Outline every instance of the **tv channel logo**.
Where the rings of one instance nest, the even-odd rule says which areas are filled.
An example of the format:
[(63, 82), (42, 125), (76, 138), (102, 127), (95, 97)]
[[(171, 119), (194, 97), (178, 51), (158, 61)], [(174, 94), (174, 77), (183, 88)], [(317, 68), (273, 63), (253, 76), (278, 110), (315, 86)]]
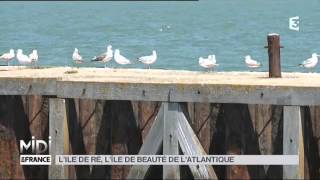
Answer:
[[(48, 144), (46, 141), (42, 140), (37, 140), (33, 135), (32, 138), (29, 142), (26, 143), (24, 140), (20, 140), (20, 164), (23, 165), (51, 165), (51, 160), (52, 162), (51, 155), (39, 155), (46, 152), (50, 150), (51, 146), (51, 137), (49, 136), (48, 140)], [(30, 148), (33, 154), (24, 154), (24, 152), (29, 150)]]
[(289, 20), (289, 28), (290, 30), (299, 31), (299, 23), (300, 21), (299, 16), (294, 16), (296, 17), (290, 17)]

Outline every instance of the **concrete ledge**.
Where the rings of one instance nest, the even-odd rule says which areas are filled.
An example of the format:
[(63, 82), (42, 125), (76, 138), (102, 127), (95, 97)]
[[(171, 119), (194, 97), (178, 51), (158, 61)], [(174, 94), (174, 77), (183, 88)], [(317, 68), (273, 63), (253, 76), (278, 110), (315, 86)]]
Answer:
[(314, 73), (283, 73), (283, 78), (268, 78), (268, 74), (264, 72), (212, 72), (212, 73), (188, 71), (159, 70), (127, 69), (80, 68), (80, 69), (73, 68), (79, 72), (69, 74), (64, 72), (70, 71), (70, 67), (63, 67), (38, 69), (10, 67), (6, 72), (5, 67), (0, 67), (0, 95), (55, 95), (62, 98), (80, 98), (99, 99), (122, 100), (159, 101), (182, 102), (205, 102), (228, 103), (263, 104), (294, 105), (320, 105), (320, 74)]

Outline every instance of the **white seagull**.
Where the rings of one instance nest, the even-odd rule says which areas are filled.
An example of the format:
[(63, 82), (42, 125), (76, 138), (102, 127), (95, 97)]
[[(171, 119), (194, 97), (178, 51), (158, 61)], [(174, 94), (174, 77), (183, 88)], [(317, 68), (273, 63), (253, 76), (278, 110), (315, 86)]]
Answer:
[(32, 52), (33, 53), (29, 54), (29, 60), (30, 58), (32, 62), (35, 63), (37, 62), (39, 57), (37, 51), (38, 50), (32, 50)]
[(104, 53), (98, 56), (96, 56), (90, 61), (93, 61), (105, 63), (105, 67), (106, 69), (106, 64), (110, 61), (111, 61), (113, 57), (113, 53), (112, 46), (110, 45), (107, 46), (107, 51)]
[(22, 49), (18, 49), (17, 52), (17, 58), (19, 62), (19, 64), (24, 65), (32, 63), (31, 59), (27, 56), (28, 55), (23, 54), (23, 50)]
[(130, 60), (120, 54), (120, 50), (119, 49), (115, 49), (114, 58), (117, 63), (123, 65), (131, 64)]
[(318, 57), (319, 55), (315, 53), (312, 53), (312, 57), (306, 60), (299, 64), (299, 66), (306, 68), (313, 68), (317, 65), (318, 61)]
[(1, 59), (7, 62), (8, 67), (9, 65), (9, 61), (13, 60), (15, 57), (14, 49), (10, 49), (8, 53), (5, 53), (0, 56), (0, 60)]
[(257, 62), (257, 61), (252, 59), (250, 55), (246, 55), (248, 56), (245, 56), (245, 62), (248, 68), (259, 68), (261, 65), (261, 63)]
[(73, 61), (78, 64), (78, 63), (82, 63), (83, 61), (82, 57), (79, 53), (79, 50), (76, 48), (75, 47), (72, 57)]
[(147, 65), (149, 65), (149, 69), (150, 69), (150, 65), (156, 62), (157, 58), (157, 54), (155, 50), (153, 50), (152, 53), (152, 55), (148, 56), (143, 56), (137, 59), (139, 60), (139, 61)]
[(208, 69), (212, 69), (216, 66), (218, 66), (218, 63), (217, 65), (215, 55), (209, 55), (208, 58), (206, 58), (200, 57), (199, 60), (199, 64), (200, 66), (205, 68)]

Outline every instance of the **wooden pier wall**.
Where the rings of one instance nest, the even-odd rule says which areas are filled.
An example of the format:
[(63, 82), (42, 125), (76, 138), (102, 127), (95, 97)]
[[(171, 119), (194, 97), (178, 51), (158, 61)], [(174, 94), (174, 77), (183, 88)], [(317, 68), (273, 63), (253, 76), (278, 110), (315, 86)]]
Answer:
[[(266, 81), (262, 77), (260, 81), (252, 83), (259, 86), (259, 90), (264, 92), (266, 97), (253, 98), (248, 97), (246, 101), (261, 102), (266, 98), (263, 104), (240, 103), (237, 101), (244, 101), (246, 97), (235, 97), (235, 103), (230, 103), (231, 97), (218, 103), (213, 103), (207, 94), (212, 93), (202, 86), (199, 91), (205, 94), (200, 102), (192, 102), (195, 96), (186, 101), (180, 101), (183, 112), (206, 153), (211, 154), (283, 154), (283, 105), (290, 104), (295, 104), (303, 97), (307, 98), (301, 101), (303, 118), (304, 156), (304, 178), (320, 178), (320, 141), (320, 104), (318, 95), (313, 100), (306, 94), (299, 95), (301, 86), (286, 83), (284, 87), (278, 84), (269, 90), (261, 85)], [(66, 150), (70, 154), (137, 154), (145, 139), (160, 107), (163, 96), (159, 97), (159, 101), (150, 101), (148, 88), (145, 92), (146, 101), (129, 100), (101, 99), (96, 98), (88, 99), (88, 96), (97, 97), (90, 90), (90, 84), (85, 85), (87, 89), (83, 93), (82, 85), (68, 82), (65, 88), (70, 84), (74, 86), (73, 95), (66, 99), (66, 107), (68, 129), (67, 140), (68, 146)], [(44, 179), (48, 178), (48, 168), (44, 166), (19, 166), (19, 158), (18, 139), (30, 140), (32, 136), (45, 140), (49, 134), (49, 100), (55, 92), (48, 87), (56, 84), (55, 80), (50, 79), (48, 83), (42, 79), (25, 81), (21, 79), (12, 79), (11, 84), (18, 83), (20, 88), (15, 88), (10, 92), (4, 93), (5, 85), (1, 83), (0, 110), (0, 158), (5, 160), (0, 162), (0, 178), (30, 178)], [(261, 178), (278, 179), (283, 177), (283, 166), (214, 166), (214, 171), (219, 179), (251, 179)], [(121, 179), (126, 178), (130, 170), (130, 166), (68, 166), (66, 171), (69, 178), (116, 178)], [(309, 89), (307, 83), (303, 84), (304, 90), (314, 94), (320, 90), (317, 83), (312, 81), (318, 77), (313, 77), (306, 82), (313, 82)], [(155, 166), (148, 172), (147, 177), (154, 178), (162, 177), (162, 168)], [(191, 172), (186, 168), (181, 168), (181, 178), (190, 178)], [(295, 75), (291, 75), (298, 83), (302, 81), (297, 77), (307, 78), (307, 75)], [(213, 95), (215, 99), (221, 100), (225, 95), (215, 90), (217, 95)], [(285, 98), (281, 98), (276, 94), (267, 94), (275, 92), (286, 94)], [(227, 79), (227, 94), (234, 91), (229, 89), (230, 85)], [(0, 70), (0, 81), (6, 81), (3, 74)], [(170, 99), (183, 99), (181, 94), (179, 98), (171, 94)], [(257, 94), (254, 89), (250, 89), (250, 96)], [(123, 95), (123, 91), (112, 95), (117, 97)], [(287, 95), (291, 93), (297, 93), (299, 98)], [(44, 95), (36, 91), (44, 86), (49, 86), (41, 90)], [(241, 87), (236, 87), (240, 92), (248, 90)], [(82, 97), (76, 97), (79, 90)], [(87, 76), (80, 81), (88, 80)], [(181, 86), (184, 92), (186, 86)], [(311, 105), (306, 105), (309, 99)], [(67, 79), (75, 78), (70, 75)], [(71, 94), (70, 90), (64, 94)], [(128, 88), (124, 84), (123, 89)]]
[[(282, 154), (282, 110), (282, 106), (258, 105), (230, 104), (184, 103), (190, 122), (207, 154)], [(126, 111), (130, 113), (130, 107), (125, 108), (125, 104), (131, 105), (130, 102), (105, 102), (83, 99), (77, 100), (69, 106), (75, 106), (76, 114), (82, 112), (82, 116), (73, 117), (73, 122), (81, 127), (68, 126), (80, 129), (70, 132), (70, 147), (74, 146), (70, 154), (102, 154), (136, 154), (153, 121), (159, 106), (159, 102), (132, 102), (131, 115), (124, 118), (117, 118), (112, 121), (112, 115), (103, 117), (103, 122), (101, 122), (103, 113), (109, 114), (113, 113), (107, 108), (117, 103), (122, 108), (113, 111), (120, 113)], [(1, 157), (8, 157), (7, 161), (2, 161), (2, 169), (7, 165), (3, 163), (11, 163), (15, 166), (7, 167), (7, 173), (1, 174), (5, 177), (47, 178), (47, 169), (42, 166), (27, 166), (21, 167), (17, 158), (19, 153), (18, 147), (15, 142), (18, 137), (24, 137), (22, 128), (31, 140), (31, 135), (45, 138), (48, 137), (48, 99), (39, 96), (15, 97), (2, 96), (1, 101), (1, 113), (19, 107), (14, 104), (8, 106), (10, 100), (26, 99), (25, 103), (19, 105), (34, 104), (32, 110), (21, 109), (14, 114), (24, 113), (29, 118), (18, 122), (14, 121), (15, 117), (11, 114), (12, 119), (1, 118)], [(306, 107), (305, 132), (305, 178), (319, 178), (319, 162), (320, 158), (319, 147), (320, 127), (319, 129), (320, 106)], [(253, 166), (219, 166), (215, 167), (218, 177), (235, 179), (266, 178), (282, 178), (282, 168), (274, 166), (269, 167)], [(91, 177), (102, 178), (125, 178), (128, 173), (128, 167), (124, 166), (120, 167), (77, 167), (69, 166), (69, 178), (87, 178)], [(124, 126), (131, 117), (132, 132), (128, 134), (127, 128)], [(136, 127), (136, 116), (141, 117)], [(137, 146), (129, 151), (128, 146)], [(118, 123), (110, 126), (109, 121)], [(129, 136), (135, 139), (125, 139)], [(22, 174), (21, 169), (26, 170)], [(127, 144), (130, 141), (132, 145)], [(45, 105), (41, 105), (44, 101)]]

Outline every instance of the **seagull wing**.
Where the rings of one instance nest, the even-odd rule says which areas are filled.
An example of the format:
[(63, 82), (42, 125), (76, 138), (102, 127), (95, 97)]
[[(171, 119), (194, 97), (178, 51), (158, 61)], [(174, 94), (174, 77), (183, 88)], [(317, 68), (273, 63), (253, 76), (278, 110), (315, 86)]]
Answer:
[(9, 53), (4, 53), (6, 54), (2, 54), (2, 56), (0, 56), (1, 59), (7, 59), (5, 60), (11, 59), (15, 56), (11, 56), (13, 55)]
[(315, 60), (312, 58), (310, 58), (306, 60), (301, 63), (303, 65), (309, 64), (313, 62)]
[(76, 53), (75, 54), (74, 53), (72, 57), (74, 61), (82, 61), (82, 56), (80, 54)]
[(0, 60), (1, 59), (6, 57), (6, 54), (1, 54), (0, 56)]
[(216, 63), (214, 61), (207, 59), (206, 59), (203, 61), (203, 65), (208, 66), (214, 65)]
[(251, 66), (255, 66), (260, 65), (260, 63), (252, 59), (249, 59), (245, 61), (247, 65)]
[(31, 60), (27, 55), (21, 54), (23, 55), (19, 56), (18, 60), (20, 64), (27, 64), (31, 62)]
[(29, 58), (32, 59), (36, 58), (35, 57), (33, 53), (31, 53), (30, 55), (29, 53)]
[(139, 61), (143, 63), (147, 63), (154, 60), (154, 58), (151, 54), (151, 56), (143, 56), (137, 59), (139, 60)]
[(100, 56), (96, 56), (90, 61), (103, 61), (103, 60), (106, 56), (105, 52), (104, 54), (98, 55)]
[(125, 57), (121, 55), (119, 55), (119, 60), (124, 64), (131, 64), (130, 60)]

